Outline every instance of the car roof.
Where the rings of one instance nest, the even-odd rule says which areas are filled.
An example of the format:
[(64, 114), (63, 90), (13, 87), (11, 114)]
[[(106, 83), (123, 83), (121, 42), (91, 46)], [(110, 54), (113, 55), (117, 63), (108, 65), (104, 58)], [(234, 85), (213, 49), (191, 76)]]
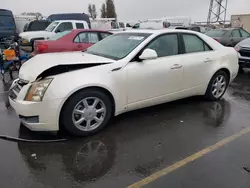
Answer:
[(81, 22), (85, 22), (88, 23), (86, 21), (82, 20), (56, 20), (52, 22), (79, 22), (77, 23)]
[[(216, 30), (229, 31), (236, 29), (240, 29), (238, 28), (215, 28), (217, 29), (213, 29)], [(211, 31), (213, 31), (212, 29)]]
[(157, 29), (159, 30), (155, 29), (156, 30), (152, 29), (135, 29), (131, 30), (124, 31), (122, 32), (129, 33), (142, 33), (155, 34), (159, 34), (170, 33), (175, 32), (182, 33), (180, 32), (191, 33), (197, 33), (197, 32), (189, 30), (181, 29)]
[(71, 31), (76, 32), (81, 32), (85, 31), (96, 32), (101, 32), (113, 34), (111, 32), (103, 30), (93, 29), (74, 29)]

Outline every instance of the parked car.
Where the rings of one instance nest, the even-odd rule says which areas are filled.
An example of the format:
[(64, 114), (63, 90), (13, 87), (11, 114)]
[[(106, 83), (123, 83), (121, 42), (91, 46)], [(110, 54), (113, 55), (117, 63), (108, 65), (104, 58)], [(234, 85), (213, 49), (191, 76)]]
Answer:
[(195, 31), (203, 33), (206, 33), (209, 29), (210, 31), (210, 28), (198, 26), (191, 26), (189, 27), (177, 27), (174, 29), (182, 29)]
[(238, 56), (239, 54), (239, 62), (240, 70), (242, 71), (243, 68), (250, 68), (250, 38), (247, 38), (236, 45), (235, 48), (239, 53)]
[(85, 136), (98, 132), (106, 125), (112, 116), (116, 116), (125, 112), (196, 95), (203, 95), (210, 100), (219, 100), (225, 92), (229, 83), (237, 76), (239, 66), (237, 52), (232, 48), (227, 48), (204, 34), (186, 30), (170, 30), (143, 30), (125, 31), (112, 35), (90, 47), (84, 52), (79, 52), (44, 54), (33, 57), (21, 67), (18, 79), (14, 81), (9, 92), (9, 100), (24, 125), (35, 131), (57, 131), (63, 127), (74, 135)]
[(23, 32), (34, 31), (41, 31), (45, 30), (48, 26), (49, 24), (50, 26), (51, 22), (46, 20), (35, 20), (33, 21), (32, 21), (26, 24), (23, 29)]
[(33, 47), (35, 39), (36, 40), (42, 40), (47, 39), (53, 36), (57, 33), (58, 33), (69, 30), (76, 29), (89, 29), (88, 25), (86, 21), (70, 20), (62, 20), (58, 21), (55, 21), (50, 24), (44, 31), (33, 31), (20, 33), (19, 36), (21, 38), (20, 42), (20, 46), (25, 46), (32, 47), (32, 51), (34, 50)]
[(116, 32), (122, 31), (126, 29), (124, 23), (122, 22), (117, 22), (115, 18), (98, 18), (100, 19), (91, 20), (91, 28), (93, 29), (97, 29), (109, 31), (115, 32), (118, 31)]
[(47, 40), (39, 40), (35, 41), (34, 46), (34, 50), (33, 55), (39, 54), (42, 53), (57, 52), (76, 51), (82, 51), (86, 49), (97, 42), (112, 34), (112, 33), (104, 31), (96, 30), (92, 30), (74, 29), (76, 30), (69, 31), (65, 31), (57, 34), (51, 37)]
[(250, 37), (250, 34), (242, 28), (223, 28), (221, 29), (217, 29), (206, 32), (205, 34), (213, 38), (217, 41), (224, 45), (225, 46), (233, 47), (238, 43), (246, 38)]
[(0, 39), (2, 39), (8, 37), (15, 36), (17, 38), (18, 36), (16, 28), (16, 23), (15, 25), (14, 17), (12, 11), (3, 9), (0, 9)]
[(84, 13), (62, 13), (58, 14), (52, 14), (49, 16), (48, 16), (47, 20), (53, 22), (51, 21), (67, 20), (77, 20), (86, 21), (88, 24), (89, 28), (91, 28), (90, 20), (88, 15)]

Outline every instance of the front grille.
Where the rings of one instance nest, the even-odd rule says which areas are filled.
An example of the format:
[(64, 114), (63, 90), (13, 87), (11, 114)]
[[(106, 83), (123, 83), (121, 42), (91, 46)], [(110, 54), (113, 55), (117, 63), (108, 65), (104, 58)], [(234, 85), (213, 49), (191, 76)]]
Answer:
[(19, 81), (18, 79), (10, 90), (9, 92), (9, 96), (12, 100), (16, 99), (19, 93), (24, 85), (28, 84), (29, 83), (25, 82), (24, 81), (19, 79)]
[(246, 48), (244, 48), (239, 51), (239, 52), (241, 56), (246, 57), (250, 57), (250, 48), (244, 49)]

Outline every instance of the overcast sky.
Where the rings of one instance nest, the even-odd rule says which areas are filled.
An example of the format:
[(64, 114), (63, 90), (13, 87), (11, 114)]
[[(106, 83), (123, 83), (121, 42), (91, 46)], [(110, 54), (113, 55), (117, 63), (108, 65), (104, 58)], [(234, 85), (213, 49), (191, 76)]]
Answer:
[[(208, 13), (209, 4), (210, 0), (114, 0), (118, 17), (119, 20), (130, 21), (134, 21), (142, 19), (158, 18), (174, 16), (190, 16), (193, 21), (206, 21)], [(87, 12), (87, 7), (89, 3), (96, 4), (99, 15), (100, 6), (106, 0), (1, 0), (1, 8), (4, 8), (12, 10), (14, 14), (19, 14), (23, 12), (40, 12), (44, 15), (48, 15), (53, 13), (74, 12)], [(250, 0), (228, 0), (228, 16), (232, 14), (250, 13)]]

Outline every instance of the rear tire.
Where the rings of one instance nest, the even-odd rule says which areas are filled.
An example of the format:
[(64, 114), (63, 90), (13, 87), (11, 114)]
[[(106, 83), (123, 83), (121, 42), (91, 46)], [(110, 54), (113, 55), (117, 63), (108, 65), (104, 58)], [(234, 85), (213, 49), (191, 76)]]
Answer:
[(60, 118), (60, 124), (70, 133), (76, 136), (86, 136), (94, 134), (100, 131), (108, 122), (112, 115), (112, 104), (110, 99), (105, 93), (100, 90), (96, 89), (86, 89), (76, 93), (67, 101), (62, 110)]
[(206, 92), (205, 97), (208, 100), (213, 101), (220, 100), (226, 91), (227, 87), (228, 87), (229, 79), (228, 75), (223, 71), (220, 71), (216, 72), (210, 81)]

